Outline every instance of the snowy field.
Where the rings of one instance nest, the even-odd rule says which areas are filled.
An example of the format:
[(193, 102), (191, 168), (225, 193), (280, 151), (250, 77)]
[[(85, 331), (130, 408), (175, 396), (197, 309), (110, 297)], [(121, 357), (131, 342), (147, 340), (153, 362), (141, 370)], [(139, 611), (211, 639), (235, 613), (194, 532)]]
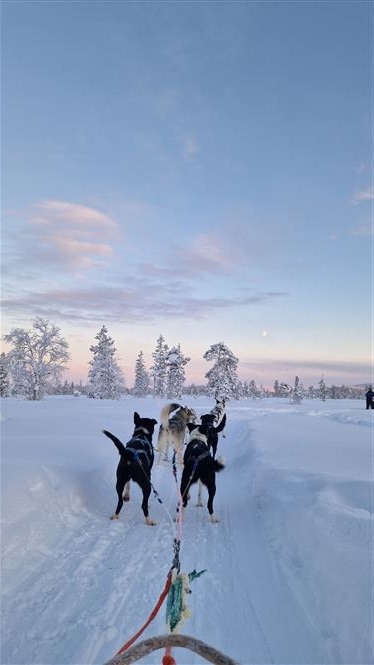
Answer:
[[(305, 401), (297, 407), (284, 399), (229, 402), (225, 438), (220, 437), (218, 446), (227, 466), (217, 477), (215, 512), (221, 521), (212, 525), (206, 508), (196, 508), (197, 486), (191, 490), (191, 500), (183, 518), (180, 555), (181, 572), (207, 571), (192, 583), (188, 603), (191, 615), (180, 630), (208, 643), (242, 664), (366, 664), (373, 663), (373, 411), (365, 411), (365, 401)], [(144, 623), (159, 598), (173, 559), (173, 540), (179, 527), (173, 521), (177, 495), (170, 462), (155, 465), (152, 478), (162, 503), (152, 493), (149, 513), (159, 524), (147, 527), (140, 508), (141, 492), (133, 486), (131, 501), (124, 506), (118, 522), (108, 520), (116, 505), (115, 472), (119, 458), (116, 448), (100, 431), (106, 427), (126, 442), (132, 433), (133, 412), (158, 419), (161, 407), (167, 402), (150, 399), (125, 399), (117, 402), (68, 397), (50, 397), (39, 403), (2, 399), (2, 665), (65, 665), (104, 664)], [(165, 633), (165, 603), (141, 638)], [(178, 665), (194, 665), (206, 661), (184, 649), (172, 650)], [(200, 414), (211, 410), (213, 402), (209, 397), (184, 400)], [(160, 664), (164, 652), (158, 651), (139, 663)]]

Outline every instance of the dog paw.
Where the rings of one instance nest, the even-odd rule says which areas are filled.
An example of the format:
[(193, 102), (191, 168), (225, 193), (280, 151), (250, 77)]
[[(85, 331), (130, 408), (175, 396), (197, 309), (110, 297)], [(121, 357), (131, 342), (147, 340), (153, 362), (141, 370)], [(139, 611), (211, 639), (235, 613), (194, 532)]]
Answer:
[(198, 501), (196, 504), (196, 507), (203, 507), (203, 505), (202, 501)]
[(215, 515), (211, 515), (210, 517), (210, 521), (213, 523), (217, 523), (220, 522), (219, 517), (218, 519)]
[(146, 524), (149, 526), (153, 526), (157, 524), (157, 522), (149, 518), (146, 518)]
[(113, 520), (118, 520), (118, 516), (119, 515), (115, 514), (111, 516), (110, 519)]

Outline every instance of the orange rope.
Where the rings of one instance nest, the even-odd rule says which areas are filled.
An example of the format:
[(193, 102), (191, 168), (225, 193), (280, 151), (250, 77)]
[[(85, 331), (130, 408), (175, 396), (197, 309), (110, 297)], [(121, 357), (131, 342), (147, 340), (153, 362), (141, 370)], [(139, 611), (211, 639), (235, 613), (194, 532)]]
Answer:
[(145, 623), (137, 633), (115, 654), (117, 656), (121, 654), (131, 646), (138, 638), (151, 622), (154, 619), (162, 604), (168, 594), (171, 584), (171, 570), (167, 577), (164, 589), (161, 594), (156, 605), (152, 611), (149, 617)]

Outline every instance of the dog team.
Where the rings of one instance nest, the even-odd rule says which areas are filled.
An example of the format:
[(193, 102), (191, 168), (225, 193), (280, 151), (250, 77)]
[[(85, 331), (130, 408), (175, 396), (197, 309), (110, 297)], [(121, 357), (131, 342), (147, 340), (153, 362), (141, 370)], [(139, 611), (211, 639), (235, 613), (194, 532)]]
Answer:
[[(207, 508), (212, 522), (219, 521), (214, 514), (213, 503), (216, 490), (215, 474), (224, 468), (223, 460), (216, 458), (218, 434), (223, 431), (226, 424), (225, 399), (216, 399), (216, 403), (210, 412), (200, 416), (200, 423), (194, 410), (174, 402), (163, 407), (160, 416), (160, 424), (157, 443), (158, 463), (163, 460), (168, 461), (169, 451), (173, 450), (174, 459), (183, 466), (180, 488), (183, 509), (188, 505), (190, 486), (199, 482), (198, 505), (202, 506), (201, 493), (202, 484), (206, 487), (208, 492)], [(130, 499), (130, 480), (134, 481), (140, 486), (143, 497), (141, 505), (147, 526), (157, 524), (150, 518), (148, 503), (152, 487), (151, 476), (155, 451), (152, 441), (157, 421), (153, 418), (141, 418), (136, 411), (134, 417), (134, 429), (131, 439), (125, 444), (107, 430), (102, 431), (115, 444), (120, 456), (117, 472), (116, 490), (118, 497), (117, 507), (111, 519), (117, 519), (124, 503)]]

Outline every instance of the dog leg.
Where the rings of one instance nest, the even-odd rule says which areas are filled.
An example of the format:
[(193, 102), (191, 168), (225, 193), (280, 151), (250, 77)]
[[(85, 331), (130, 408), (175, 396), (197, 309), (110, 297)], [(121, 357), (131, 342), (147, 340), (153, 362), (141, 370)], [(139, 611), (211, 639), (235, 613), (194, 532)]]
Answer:
[(121, 480), (117, 480), (116, 487), (116, 489), (118, 497), (118, 501), (117, 506), (115, 512), (111, 517), (111, 519), (118, 519), (118, 516), (122, 508), (123, 504), (123, 496), (125, 485), (127, 483), (125, 483), (122, 478)]
[(207, 506), (211, 521), (214, 522), (218, 521), (218, 519), (214, 517), (213, 504), (214, 497), (216, 493), (216, 488), (215, 479), (211, 478), (209, 483), (207, 484), (208, 492), (208, 499)]
[(157, 445), (158, 455), (158, 462), (156, 463), (160, 464), (162, 459), (162, 454), (164, 450), (164, 434), (163, 427), (161, 424), (159, 430)]
[(177, 464), (183, 464), (183, 446), (182, 446), (178, 448), (174, 448), (176, 455), (176, 460)]
[(182, 499), (182, 503), (184, 509), (187, 506), (189, 498), (189, 494), (188, 489), (190, 479), (189, 478), (188, 473), (184, 471), (182, 474), (182, 476), (180, 488), (180, 492)]
[(151, 485), (149, 479), (145, 479), (144, 484), (142, 484), (143, 499), (142, 504), (142, 508), (145, 518), (147, 526), (152, 526), (157, 524), (155, 520), (150, 519), (149, 514), (148, 506), (148, 502), (151, 491)]
[(130, 481), (128, 481), (125, 486), (123, 497), (124, 502), (128, 502), (130, 499)]
[(221, 521), (213, 514), (210, 515), (210, 521), (213, 523), (217, 523)]
[(202, 484), (200, 480), (199, 479), (198, 497), (198, 499), (196, 505), (198, 507), (203, 507), (202, 496)]

